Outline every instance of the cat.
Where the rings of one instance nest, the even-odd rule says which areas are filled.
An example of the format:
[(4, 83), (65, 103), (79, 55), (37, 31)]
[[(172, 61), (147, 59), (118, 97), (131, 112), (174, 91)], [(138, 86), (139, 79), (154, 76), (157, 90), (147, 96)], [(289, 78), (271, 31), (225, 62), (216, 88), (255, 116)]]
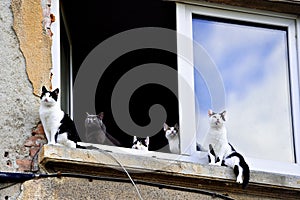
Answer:
[(242, 188), (245, 189), (247, 186), (249, 182), (250, 178), (250, 170), (248, 165), (245, 160), (243, 156), (239, 153), (231, 146), (232, 148), (232, 150), (230, 154), (223, 159), (222, 164), (222, 166), (226, 166), (230, 167), (234, 169), (234, 172), (237, 178), (236, 181), (237, 182), (241, 184), (242, 184)]
[(165, 133), (165, 137), (167, 138), (169, 145), (170, 152), (176, 154), (180, 154), (180, 150), (179, 135), (179, 128), (178, 124), (175, 124), (174, 127), (169, 127), (165, 122), (163, 126)]
[(82, 142), (79, 136), (75, 125), (71, 118), (65, 113), (61, 110), (60, 106), (57, 101), (58, 99), (59, 90), (58, 88), (53, 91), (48, 91), (44, 85), (42, 88), (42, 93), (40, 97), (40, 106), (39, 113), (40, 117), (44, 130), (48, 143), (49, 144), (58, 144), (74, 148), (84, 148), (77, 144), (77, 142)]
[(210, 127), (206, 138), (203, 147), (208, 146), (208, 156), (209, 164), (214, 165), (224, 166), (228, 166), (234, 169), (234, 172), (236, 176), (236, 182), (242, 184), (243, 190), (248, 185), (250, 177), (250, 172), (249, 167), (244, 158), (241, 154), (236, 151), (230, 143), (228, 143), (227, 136), (227, 131), (225, 126), (226, 116), (226, 111), (219, 113), (215, 113), (210, 110), (208, 112)]
[[(209, 162), (212, 165), (217, 165), (221, 166), (223, 158), (230, 153), (231, 149), (228, 143), (227, 136), (227, 131), (225, 125), (226, 118), (225, 120), (226, 110), (221, 113), (215, 113), (211, 110), (208, 111), (209, 121), (209, 128), (208, 132), (204, 141), (204, 150), (208, 152), (208, 156)], [(211, 145), (214, 151), (215, 155), (215, 156), (211, 154), (209, 146)]]
[(149, 145), (150, 139), (148, 135), (146, 138), (141, 138), (134, 136), (133, 141), (132, 149), (136, 149), (145, 151), (149, 151)]
[(91, 143), (97, 144), (101, 144), (117, 146), (121, 146), (120, 142), (112, 136), (111, 135), (107, 133), (105, 124), (103, 122), (104, 114), (102, 111), (100, 114), (96, 115), (92, 115), (88, 113), (86, 113), (87, 115), (85, 121), (85, 132), (86, 142)]

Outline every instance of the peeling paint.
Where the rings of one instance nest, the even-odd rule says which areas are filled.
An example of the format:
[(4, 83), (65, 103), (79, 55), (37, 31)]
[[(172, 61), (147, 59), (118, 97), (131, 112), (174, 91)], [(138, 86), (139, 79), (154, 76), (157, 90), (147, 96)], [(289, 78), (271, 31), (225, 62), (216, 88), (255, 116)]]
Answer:
[(26, 71), (29, 79), (33, 87), (33, 91), (34, 95), (39, 96), (40, 94), (40, 88), (44, 85), (51, 89), (51, 80), (50, 80), (52, 64), (51, 55), (51, 50), (52, 40), (50, 36), (43, 30), (43, 8), (47, 7), (46, 3), (49, 3), (49, 1), (45, 2), (44, 1), (30, 0), (12, 0), (12, 9), (14, 17), (14, 23), (13, 27), (20, 43), (20, 48), (25, 58), (26, 66)]

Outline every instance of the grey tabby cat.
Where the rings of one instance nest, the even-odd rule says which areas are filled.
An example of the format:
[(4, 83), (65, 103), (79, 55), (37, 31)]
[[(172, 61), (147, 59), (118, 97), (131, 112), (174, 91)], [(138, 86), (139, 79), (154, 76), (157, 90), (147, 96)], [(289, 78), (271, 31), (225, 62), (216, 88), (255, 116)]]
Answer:
[(103, 122), (104, 113), (102, 111), (100, 114), (96, 115), (91, 114), (87, 113), (86, 112), (87, 116), (85, 120), (85, 132), (86, 142), (91, 143), (97, 144), (101, 144), (117, 146), (121, 146), (120, 142), (112, 136), (111, 135), (107, 133), (105, 124)]

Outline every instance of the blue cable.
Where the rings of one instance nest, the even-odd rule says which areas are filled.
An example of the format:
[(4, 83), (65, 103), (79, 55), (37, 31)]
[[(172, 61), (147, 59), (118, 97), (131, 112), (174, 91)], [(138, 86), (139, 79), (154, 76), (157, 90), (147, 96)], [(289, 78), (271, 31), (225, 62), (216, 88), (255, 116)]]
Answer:
[(20, 173), (4, 172), (0, 172), (0, 182), (21, 182), (29, 180), (38, 177), (35, 174), (31, 173)]

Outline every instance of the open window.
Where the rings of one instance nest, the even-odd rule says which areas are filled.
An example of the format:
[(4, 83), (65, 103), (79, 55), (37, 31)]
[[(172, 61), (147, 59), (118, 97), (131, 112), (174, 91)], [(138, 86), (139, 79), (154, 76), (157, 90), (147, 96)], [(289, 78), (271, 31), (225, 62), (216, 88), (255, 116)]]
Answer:
[[(166, 28), (172, 30), (176, 34), (176, 8), (174, 3), (157, 0), (151, 0), (143, 1), (136, 0), (128, 2), (119, 1), (118, 3), (106, 1), (107, 2), (90, 1), (86, 3), (76, 2), (60, 1), (60, 22), (61, 68), (59, 73), (61, 77), (60, 85), (61, 89), (61, 103), (63, 110), (70, 114), (75, 121), (78, 130), (85, 142), (85, 128), (84, 124), (86, 116), (86, 111), (90, 114), (98, 114), (104, 111), (104, 117), (103, 121), (106, 127), (108, 133), (120, 142), (122, 147), (131, 148), (133, 141), (133, 136), (143, 137), (150, 136), (150, 144), (149, 149), (153, 151), (168, 152), (167, 140), (163, 131), (163, 121), (155, 133), (148, 135), (144, 132), (123, 130), (118, 121), (112, 112), (112, 96), (116, 87), (122, 78), (129, 74), (140, 67), (147, 66), (154, 69), (156, 65), (168, 66), (170, 70), (176, 72), (177, 68), (177, 59), (176, 52), (169, 52), (162, 49), (154, 48), (142, 48), (129, 51), (116, 57), (106, 66), (102, 65), (102, 61), (113, 56), (106, 51), (102, 54), (98, 54), (101, 59), (95, 63), (95, 68), (89, 72), (93, 75), (85, 79), (84, 83), (79, 85), (86, 84), (82, 94), (78, 94), (74, 85), (79, 82), (78, 78), (81, 71), (81, 67), (88, 59), (88, 55), (98, 46), (127, 31), (152, 27)], [(153, 105), (159, 104), (163, 106), (168, 115), (166, 121), (169, 125), (173, 125), (179, 122), (178, 111), (177, 88), (177, 73), (172, 73), (165, 78), (170, 81), (174, 91), (155, 83), (141, 85), (133, 92), (127, 105), (122, 102), (129, 100), (124, 98), (118, 99), (117, 105), (122, 104), (122, 108), (127, 108), (129, 114), (124, 116), (123, 120), (131, 119), (136, 126), (143, 127), (151, 123), (151, 117), (149, 114)], [(123, 43), (119, 43), (115, 48), (114, 52), (127, 47)], [(176, 46), (176, 37), (170, 37), (169, 41), (172, 46)], [(93, 84), (89, 83), (93, 76), (101, 72), (101, 75), (97, 76)], [(93, 96), (87, 96), (83, 92), (93, 90), (94, 87)], [(117, 109), (116, 113), (122, 112)], [(131, 43), (136, 43), (133, 39)], [(85, 103), (86, 98), (89, 102)]]
[[(300, 149), (299, 98), (299, 54), (297, 50), (299, 43), (296, 38), (300, 31), (296, 29), (299, 23), (296, 16), (274, 14), (248, 10), (232, 8), (224, 6), (220, 7), (206, 4), (197, 6), (177, 3), (177, 30), (179, 35), (177, 40), (179, 56), (178, 61), (179, 76), (185, 76), (193, 90), (192, 95), (185, 94), (182, 98), (187, 100), (180, 110), (190, 109), (194, 114), (192, 118), (182, 118), (181, 123), (189, 127), (194, 127), (194, 132), (188, 132), (190, 138), (195, 138), (200, 145), (208, 127), (207, 116), (207, 110), (212, 109), (218, 112), (226, 109), (228, 114), (227, 128), (229, 142), (249, 160), (252, 169), (299, 174)], [(190, 42), (185, 41), (184, 37), (189, 38)]]

